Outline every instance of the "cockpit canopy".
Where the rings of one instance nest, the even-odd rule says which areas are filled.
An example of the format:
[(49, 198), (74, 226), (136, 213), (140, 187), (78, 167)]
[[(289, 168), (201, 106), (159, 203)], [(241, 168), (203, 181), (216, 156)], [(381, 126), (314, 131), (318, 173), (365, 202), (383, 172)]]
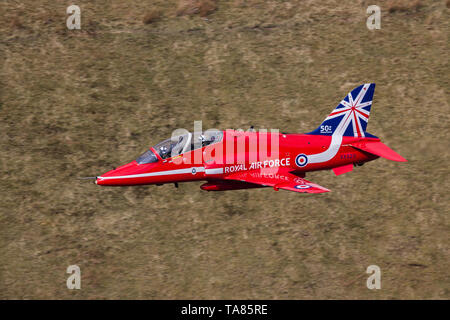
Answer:
[[(186, 134), (172, 137), (157, 144), (153, 148), (163, 160), (190, 151), (201, 148), (214, 143), (220, 142), (223, 137), (223, 132), (218, 130), (208, 130), (196, 135), (189, 132)], [(139, 164), (143, 164), (157, 162), (158, 160), (156, 156), (152, 150), (148, 150), (136, 160)], [(198, 139), (193, 139), (195, 135)]]
[(158, 159), (152, 150), (147, 150), (147, 151), (137, 158), (136, 161), (139, 164), (143, 164), (154, 163), (158, 161)]

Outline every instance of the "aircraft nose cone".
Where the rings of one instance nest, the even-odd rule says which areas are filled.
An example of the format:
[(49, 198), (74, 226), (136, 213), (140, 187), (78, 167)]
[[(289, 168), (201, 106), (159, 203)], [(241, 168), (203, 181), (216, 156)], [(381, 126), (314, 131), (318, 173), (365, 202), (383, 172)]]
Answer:
[[(109, 179), (105, 179), (103, 175), (99, 176), (97, 176), (95, 182), (96, 185), (102, 185), (100, 186), (110, 185), (111, 180)], [(110, 177), (112, 176), (107, 176)]]
[(132, 162), (114, 169), (96, 177), (95, 183), (98, 185), (107, 186), (120, 186), (142, 184), (139, 180), (139, 176), (144, 173), (147, 173), (154, 170), (158, 165), (157, 163), (147, 164), (141, 166), (136, 163), (136, 161)]
[(96, 177), (95, 184), (100, 185), (106, 186), (113, 185), (126, 185), (122, 183), (127, 181), (123, 179), (116, 179), (116, 177), (122, 178), (135, 173), (138, 167), (134, 160), (133, 162), (120, 166), (109, 171), (103, 174)]

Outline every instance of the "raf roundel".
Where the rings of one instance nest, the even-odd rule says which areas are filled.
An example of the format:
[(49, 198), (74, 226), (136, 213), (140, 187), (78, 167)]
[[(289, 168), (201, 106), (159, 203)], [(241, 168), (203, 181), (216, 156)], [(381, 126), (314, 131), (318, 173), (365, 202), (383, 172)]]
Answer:
[(297, 155), (297, 156), (295, 160), (296, 165), (300, 167), (304, 167), (308, 162), (308, 157), (304, 154), (301, 154)]
[(293, 187), (296, 189), (307, 189), (312, 187), (308, 185), (307, 185), (297, 185)]

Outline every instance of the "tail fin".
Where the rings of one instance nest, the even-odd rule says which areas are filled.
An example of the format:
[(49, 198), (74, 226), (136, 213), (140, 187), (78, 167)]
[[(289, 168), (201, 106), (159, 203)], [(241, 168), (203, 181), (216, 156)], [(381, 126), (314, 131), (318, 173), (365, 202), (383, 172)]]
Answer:
[(335, 135), (357, 137), (376, 137), (366, 132), (367, 123), (369, 119), (371, 106), (374, 93), (375, 85), (373, 82), (368, 84), (361, 85), (351, 91), (340, 103), (318, 128), (307, 134), (316, 135)]

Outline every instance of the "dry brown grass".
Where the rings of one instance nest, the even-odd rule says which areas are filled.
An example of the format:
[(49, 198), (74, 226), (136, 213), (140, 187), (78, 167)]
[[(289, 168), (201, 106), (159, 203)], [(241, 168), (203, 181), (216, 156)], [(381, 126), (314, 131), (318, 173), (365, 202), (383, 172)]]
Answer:
[(199, 10), (199, 15), (202, 17), (204, 17), (212, 13), (216, 10), (217, 10), (217, 6), (214, 0), (202, 0), (200, 1)]
[(162, 12), (159, 10), (157, 9), (153, 9), (146, 13), (143, 19), (143, 23), (146, 24), (151, 24), (160, 20), (161, 20), (162, 16)]
[[(211, 23), (194, 14), (189, 19), (173, 17), (178, 0), (156, 0), (139, 2), (113, 1), (84, 1), (82, 5), (82, 30), (70, 31), (65, 26), (65, 2), (50, 0), (0, 1), (0, 11), (5, 22), (0, 24), (0, 299), (113, 299), (314, 299), (449, 299), (449, 196), (449, 80), (448, 47), (449, 13), (444, 1), (423, 0), (423, 14), (382, 16), (382, 30), (366, 30), (364, 10), (352, 0), (306, 1), (246, 1), (246, 5), (237, 7), (232, 1), (221, 1)], [(310, 173), (306, 178), (333, 191), (322, 195), (308, 195), (265, 189), (209, 193), (199, 190), (200, 183), (182, 183), (177, 190), (172, 185), (117, 188), (102, 188), (76, 177), (97, 175), (134, 159), (149, 146), (169, 137), (175, 128), (192, 129), (194, 120), (202, 120), (205, 128), (276, 128), (289, 132), (307, 132), (314, 129), (353, 86), (369, 81), (377, 84), (368, 130), (407, 159), (408, 163), (394, 163), (381, 158), (336, 178), (331, 171)], [(71, 291), (66, 288), (66, 268), (73, 263), (81, 266), (82, 290)], [(381, 266), (382, 290), (367, 290), (365, 269), (373, 263)], [(141, 22), (144, 14), (153, 7), (170, 14), (150, 28)], [(26, 28), (19, 29), (9, 23), (18, 16)]]
[(11, 27), (14, 29), (23, 29), (24, 27), (23, 23), (21, 21), (18, 17), (14, 17), (13, 19), (12, 17), (11, 23)]
[(421, 0), (392, 0), (387, 3), (388, 12), (390, 13), (403, 12), (409, 13), (413, 13), (418, 11), (424, 6)]
[(214, 12), (217, 8), (216, 2), (212, 0), (180, 0), (178, 4), (177, 10), (176, 12), (177, 16), (189, 15), (193, 15), (198, 14), (202, 17), (204, 17)]

